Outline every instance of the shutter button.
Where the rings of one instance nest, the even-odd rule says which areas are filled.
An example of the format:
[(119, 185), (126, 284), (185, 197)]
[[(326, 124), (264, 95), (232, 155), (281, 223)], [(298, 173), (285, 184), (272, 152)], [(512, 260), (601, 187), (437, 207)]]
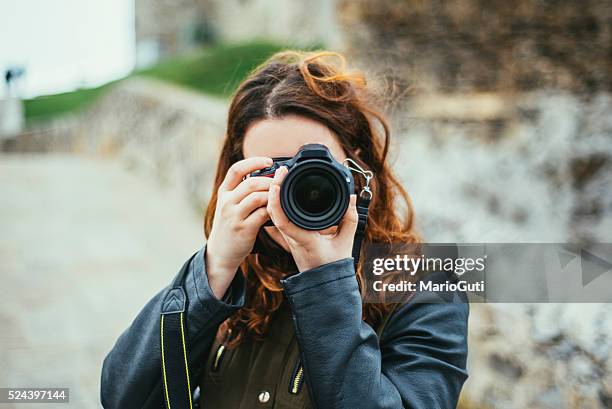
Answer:
[(270, 399), (270, 393), (267, 391), (263, 391), (258, 395), (258, 399), (260, 403), (267, 403)]

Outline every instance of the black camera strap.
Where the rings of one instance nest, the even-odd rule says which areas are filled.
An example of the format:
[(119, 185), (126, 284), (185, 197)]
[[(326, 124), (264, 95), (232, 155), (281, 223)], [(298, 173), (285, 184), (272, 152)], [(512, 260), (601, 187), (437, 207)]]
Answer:
[(192, 398), (186, 340), (186, 329), (184, 319), (187, 303), (187, 299), (184, 287), (184, 279), (195, 253), (182, 267), (165, 296), (162, 304), (160, 320), (160, 343), (162, 378), (162, 384), (166, 409), (192, 409), (194, 405)]
[(361, 248), (367, 224), (369, 207), (371, 200), (371, 196), (360, 194), (357, 203), (358, 223), (355, 234), (353, 243), (352, 254), (354, 261), (355, 270), (357, 270), (361, 252)]
[(370, 186), (370, 182), (374, 176), (373, 172), (362, 168), (357, 162), (347, 157), (344, 162), (347, 167), (352, 171), (361, 174), (365, 180), (365, 184), (358, 196), (357, 203), (358, 223), (355, 234), (353, 243), (352, 254), (354, 260), (355, 272), (357, 269), (360, 257), (362, 244), (367, 225), (369, 206), (373, 196)]

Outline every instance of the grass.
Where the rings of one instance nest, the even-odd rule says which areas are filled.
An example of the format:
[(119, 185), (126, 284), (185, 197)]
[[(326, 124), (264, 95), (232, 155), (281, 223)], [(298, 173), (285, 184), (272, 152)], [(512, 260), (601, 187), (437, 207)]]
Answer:
[[(288, 48), (297, 48), (268, 41), (262, 40), (236, 44), (221, 44), (204, 48), (188, 55), (176, 57), (163, 61), (152, 67), (134, 72), (129, 76), (138, 75), (151, 77), (167, 81), (204, 93), (223, 98), (229, 97), (250, 71), (276, 52)], [(49, 119), (59, 115), (80, 110), (88, 106), (107, 90), (112, 82), (99, 87), (52, 95), (38, 97), (24, 101), (25, 107), (26, 123), (36, 122)], [(314, 45), (306, 49), (321, 49), (321, 45)]]
[(168, 81), (212, 95), (228, 98), (250, 71), (274, 53), (286, 48), (279, 44), (262, 41), (248, 43), (229, 45), (217, 45), (194, 54), (165, 61), (149, 69), (137, 73), (141, 75), (154, 77)]
[(76, 90), (71, 92), (42, 96), (30, 99), (24, 101), (26, 123), (30, 124), (34, 122), (44, 121), (65, 113), (77, 111), (86, 107), (106, 90), (110, 84), (108, 84), (94, 88)]

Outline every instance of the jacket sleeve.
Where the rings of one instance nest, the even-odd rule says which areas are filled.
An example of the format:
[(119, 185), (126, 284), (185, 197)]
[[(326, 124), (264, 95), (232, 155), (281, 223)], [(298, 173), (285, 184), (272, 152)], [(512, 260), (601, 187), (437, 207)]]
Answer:
[[(103, 362), (101, 378), (101, 403), (106, 409), (125, 408), (164, 408), (164, 403), (161, 379), (160, 324), (161, 303), (171, 286), (171, 284), (154, 296), (144, 307), (132, 323), (121, 335)], [(205, 358), (202, 354), (207, 353), (212, 345), (218, 326), (231, 314), (244, 305), (245, 285), (243, 275), (237, 273), (228, 291), (232, 296), (232, 302), (227, 302), (228, 296), (221, 301), (214, 296), (208, 282), (204, 260), (205, 246), (191, 258), (185, 278), (186, 308), (186, 341), (190, 354), (189, 359), (193, 362), (202, 362)], [(193, 347), (197, 343), (199, 353)]]
[(362, 320), (362, 303), (351, 257), (291, 276), (281, 281), (290, 303), (305, 372), (305, 381), (315, 407), (320, 409), (329, 408), (395, 409), (402, 408), (456, 408), (461, 387), (466, 379), (468, 303), (459, 300), (459, 294), (452, 295), (454, 302), (424, 303), (414, 299), (398, 308), (388, 321), (380, 341), (372, 328)]

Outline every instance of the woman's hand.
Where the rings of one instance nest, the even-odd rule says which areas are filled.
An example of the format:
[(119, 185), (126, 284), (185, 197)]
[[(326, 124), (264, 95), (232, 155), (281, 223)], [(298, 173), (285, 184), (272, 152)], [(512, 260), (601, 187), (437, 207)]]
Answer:
[(209, 284), (214, 294), (218, 299), (222, 298), (232, 281), (239, 266), (251, 251), (260, 228), (269, 218), (266, 207), (268, 199), (268, 189), (273, 179), (266, 177), (252, 177), (245, 179), (243, 178), (253, 171), (272, 166), (273, 162), (271, 158), (253, 157), (236, 162), (230, 168), (223, 182), (219, 187), (213, 225), (206, 245), (206, 267), (208, 275)]
[(280, 185), (288, 171), (286, 167), (282, 166), (276, 172), (268, 193), (267, 210), (274, 224), (282, 234), (289, 247), (295, 262), (300, 272), (305, 271), (335, 261), (346, 258), (351, 256), (354, 237), (358, 222), (358, 215), (356, 207), (356, 195), (352, 194), (350, 198), (350, 204), (336, 232), (332, 234), (323, 234), (317, 231), (311, 231), (300, 228), (289, 220), (282, 209), (280, 202)]

